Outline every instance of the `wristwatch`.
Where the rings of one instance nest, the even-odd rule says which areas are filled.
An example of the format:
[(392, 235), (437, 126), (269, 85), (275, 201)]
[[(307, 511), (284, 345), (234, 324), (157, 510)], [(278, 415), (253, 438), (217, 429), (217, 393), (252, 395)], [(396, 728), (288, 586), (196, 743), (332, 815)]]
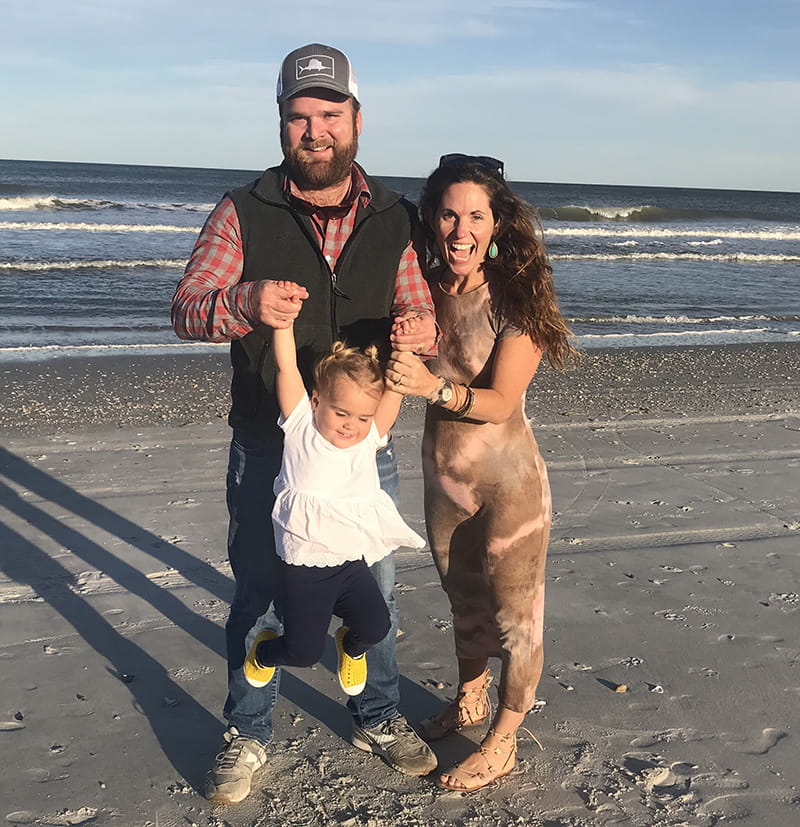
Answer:
[(438, 376), (438, 384), (436, 390), (427, 400), (430, 404), (439, 405), (443, 405), (451, 401), (454, 395), (454, 391), (452, 383), (448, 380)]

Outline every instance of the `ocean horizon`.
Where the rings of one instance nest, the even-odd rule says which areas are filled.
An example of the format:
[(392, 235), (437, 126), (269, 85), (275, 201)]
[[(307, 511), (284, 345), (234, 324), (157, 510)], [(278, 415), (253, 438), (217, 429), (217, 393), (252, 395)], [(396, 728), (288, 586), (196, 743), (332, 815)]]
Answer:
[[(711, 345), (756, 342), (800, 342), (800, 194), (789, 192), (510, 181), (512, 188), (537, 208), (543, 224), (560, 304), (583, 349), (676, 345)], [(228, 346), (179, 342), (170, 327), (170, 299), (207, 213), (227, 190), (254, 179), (261, 171), (108, 164), (0, 160), (0, 276), (5, 286), (1, 299), (0, 361), (103, 354), (206, 351)], [(415, 202), (425, 179), (376, 176)]]

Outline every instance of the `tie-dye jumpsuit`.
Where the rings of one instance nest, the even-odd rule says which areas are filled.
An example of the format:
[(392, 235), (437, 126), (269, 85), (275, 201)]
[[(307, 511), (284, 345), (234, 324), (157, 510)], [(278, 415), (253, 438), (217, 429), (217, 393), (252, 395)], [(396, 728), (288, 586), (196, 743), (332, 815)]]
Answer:
[[(441, 407), (428, 405), (422, 447), (427, 530), (435, 563), (453, 611), (456, 655), (467, 660), (499, 656), (503, 665), (499, 690), (500, 704), (511, 710), (524, 713), (532, 707), (543, 664), (543, 624), (545, 561), (551, 521), (551, 497), (545, 466), (524, 412), (524, 396), (508, 421), (498, 424), (456, 419)], [(505, 336), (518, 336), (521, 332), (493, 313), (487, 284), (469, 292), (452, 296), (434, 288), (437, 321), (442, 332), (438, 358), (428, 363), (431, 372), (478, 389), (489, 385), (496, 343)]]

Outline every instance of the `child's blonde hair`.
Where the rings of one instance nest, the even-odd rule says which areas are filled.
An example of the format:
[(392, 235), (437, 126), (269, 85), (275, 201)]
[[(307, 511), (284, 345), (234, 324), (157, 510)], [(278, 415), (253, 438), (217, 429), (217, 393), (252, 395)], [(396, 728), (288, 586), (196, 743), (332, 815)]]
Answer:
[(370, 345), (363, 351), (354, 347), (348, 347), (343, 341), (337, 341), (332, 344), (330, 352), (316, 363), (313, 373), (315, 387), (319, 393), (329, 393), (336, 379), (344, 376), (354, 382), (366, 393), (378, 397), (382, 395), (385, 387), (383, 370), (378, 358), (378, 348), (374, 345)]

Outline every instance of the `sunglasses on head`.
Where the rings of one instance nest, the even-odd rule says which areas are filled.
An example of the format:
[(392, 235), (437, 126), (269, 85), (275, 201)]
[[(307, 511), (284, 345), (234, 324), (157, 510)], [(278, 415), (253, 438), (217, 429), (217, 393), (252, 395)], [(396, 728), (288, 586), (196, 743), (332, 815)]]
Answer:
[(504, 175), (504, 162), (491, 156), (475, 155), (470, 155), (459, 153), (444, 154), (440, 158), (439, 167), (447, 167), (456, 166), (467, 163), (475, 163), (493, 172), (498, 173), (502, 178)]

